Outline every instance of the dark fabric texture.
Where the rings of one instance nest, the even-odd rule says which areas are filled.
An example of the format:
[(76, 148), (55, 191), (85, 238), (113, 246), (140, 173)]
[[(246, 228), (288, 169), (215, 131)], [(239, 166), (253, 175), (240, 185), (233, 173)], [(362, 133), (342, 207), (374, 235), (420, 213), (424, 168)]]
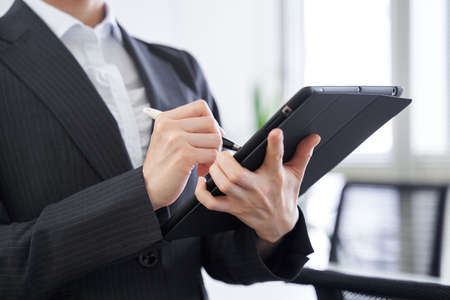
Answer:
[[(196, 176), (192, 174), (183, 193), (173, 206), (154, 213), (146, 192), (141, 168), (133, 169), (115, 120), (81, 67), (67, 49), (39, 18), (20, 0), (16, 0), (13, 6), (0, 21), (0, 299), (148, 299), (207, 299), (200, 272), (202, 264), (213, 277), (232, 283), (245, 284), (268, 280), (288, 280), (296, 276), (306, 260), (306, 255), (312, 251), (302, 215), (296, 227), (284, 240), (267, 265), (261, 259), (256, 248), (254, 231), (244, 226), (238, 230), (203, 238), (189, 238), (164, 244), (159, 224), (169, 217), (172, 210), (192, 196), (195, 188)], [(183, 51), (159, 45), (145, 43), (129, 36), (123, 31), (125, 45), (138, 67), (151, 106), (161, 110), (167, 110), (201, 98), (208, 102), (216, 118), (219, 119), (218, 110), (199, 65), (192, 56)], [(154, 265), (145, 267), (140, 258), (151, 251)]]

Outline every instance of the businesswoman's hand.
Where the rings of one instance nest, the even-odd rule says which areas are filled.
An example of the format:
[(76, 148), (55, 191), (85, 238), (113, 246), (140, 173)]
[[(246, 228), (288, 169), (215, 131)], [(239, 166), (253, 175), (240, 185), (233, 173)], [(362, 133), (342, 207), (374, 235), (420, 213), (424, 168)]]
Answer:
[(320, 136), (312, 135), (300, 142), (292, 159), (288, 162), (283, 164), (282, 159), (284, 150), (283, 143), (283, 132), (279, 129), (275, 129), (270, 132), (265, 160), (262, 166), (254, 173), (242, 167), (229, 152), (222, 152), (217, 156), (217, 160), (210, 168), (209, 173), (218, 187), (226, 196), (213, 197), (210, 192), (206, 190), (206, 183), (203, 177), (199, 178), (195, 194), (199, 201), (209, 209), (230, 213), (255, 230), (260, 238), (271, 243), (277, 242), (287, 233), (292, 230), (298, 219), (297, 201), (300, 187), (304, 173), (314, 148), (320, 141)]
[(194, 166), (198, 164), (198, 175), (205, 175), (215, 160), (218, 153), (222, 146), (222, 138), (223, 132), (214, 118), (205, 100), (196, 101), (162, 113), (156, 118), (150, 143), (143, 166), (143, 175), (147, 191), (154, 210), (172, 204), (179, 196), (183, 190)]

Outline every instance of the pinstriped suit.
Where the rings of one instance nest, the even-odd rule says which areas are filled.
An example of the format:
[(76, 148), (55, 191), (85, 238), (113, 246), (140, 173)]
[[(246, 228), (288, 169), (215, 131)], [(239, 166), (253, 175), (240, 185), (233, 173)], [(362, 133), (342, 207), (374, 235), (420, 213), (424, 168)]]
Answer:
[[(145, 190), (141, 168), (133, 169), (115, 120), (82, 69), (71, 54), (38, 17), (21, 0), (17, 0), (0, 22), (0, 299), (207, 299), (200, 272), (201, 265), (215, 278), (231, 283), (250, 284), (258, 281), (294, 279), (312, 251), (302, 214), (293, 231), (288, 234), (272, 257), (264, 263), (257, 252), (254, 231), (244, 226), (237, 230), (201, 238), (192, 238), (166, 243), (162, 239), (160, 225), (169, 208), (155, 214)], [(167, 110), (199, 98), (207, 100), (215, 116), (219, 118), (217, 108), (198, 64), (188, 53), (163, 46), (145, 43), (130, 37), (123, 31), (125, 46), (137, 65), (153, 108)], [(193, 173), (178, 201), (169, 209), (174, 209), (194, 193), (196, 178)]]

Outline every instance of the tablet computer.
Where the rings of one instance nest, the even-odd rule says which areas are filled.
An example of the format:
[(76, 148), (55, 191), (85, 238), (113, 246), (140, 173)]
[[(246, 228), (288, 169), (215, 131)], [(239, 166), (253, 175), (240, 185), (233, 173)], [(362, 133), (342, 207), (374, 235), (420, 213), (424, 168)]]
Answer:
[[(295, 152), (298, 143), (308, 135), (315, 133), (321, 135), (321, 142), (317, 146), (306, 170), (300, 191), (300, 195), (338, 164), (379, 128), (410, 104), (411, 100), (400, 98), (403, 89), (398, 86), (319, 86), (315, 87), (305, 87), (298, 92), (273, 115), (262, 128), (257, 131), (234, 155), (235, 159), (243, 166), (252, 171), (258, 169), (264, 160), (267, 144), (268, 132), (277, 127), (283, 130), (284, 136), (284, 154), (283, 161), (289, 161)], [(208, 210), (193, 195), (192, 199), (175, 211), (172, 216), (161, 228), (166, 241), (187, 237), (207, 235), (236, 228), (241, 222), (230, 214)], [(215, 196), (222, 194), (207, 174), (207, 189)]]

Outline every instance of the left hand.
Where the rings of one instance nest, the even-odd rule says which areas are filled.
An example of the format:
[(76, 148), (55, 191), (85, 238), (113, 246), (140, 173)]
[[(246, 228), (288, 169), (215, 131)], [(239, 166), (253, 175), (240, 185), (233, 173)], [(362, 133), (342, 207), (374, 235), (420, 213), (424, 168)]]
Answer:
[(320, 137), (316, 135), (310, 135), (298, 144), (296, 152), (290, 161), (283, 164), (282, 160), (284, 151), (283, 140), (283, 132), (279, 129), (274, 129), (269, 133), (266, 155), (264, 162), (260, 168), (253, 172), (241, 166), (228, 151), (219, 153), (215, 162), (209, 169), (209, 173), (217, 186), (226, 196), (213, 197), (210, 192), (206, 190), (206, 179), (200, 176), (195, 193), (198, 200), (208, 209), (230, 213), (255, 230), (260, 238), (271, 243), (275, 243), (293, 229), (299, 217), (297, 206), (298, 194), (305, 170), (312, 154), (314, 148), (320, 141)]

